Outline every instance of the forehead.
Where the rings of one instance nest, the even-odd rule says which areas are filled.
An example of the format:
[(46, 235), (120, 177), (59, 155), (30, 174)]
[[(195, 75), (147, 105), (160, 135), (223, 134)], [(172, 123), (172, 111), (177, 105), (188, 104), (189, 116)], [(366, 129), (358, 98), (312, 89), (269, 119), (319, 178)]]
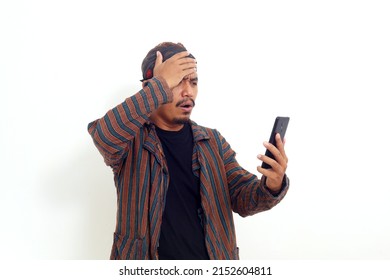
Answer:
[(187, 79), (192, 80), (198, 80), (198, 76), (197, 73), (193, 73), (189, 75), (188, 75), (183, 78), (183, 80), (189, 80)]

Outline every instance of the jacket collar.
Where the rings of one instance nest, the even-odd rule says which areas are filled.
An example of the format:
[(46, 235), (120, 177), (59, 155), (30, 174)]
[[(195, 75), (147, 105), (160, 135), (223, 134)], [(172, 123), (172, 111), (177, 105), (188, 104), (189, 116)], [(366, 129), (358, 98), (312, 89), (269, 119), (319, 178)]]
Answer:
[(192, 121), (191, 120), (191, 125), (193, 133), (194, 142), (203, 141), (201, 140), (206, 140), (210, 139), (210, 137), (207, 131), (204, 127), (200, 126), (196, 123)]

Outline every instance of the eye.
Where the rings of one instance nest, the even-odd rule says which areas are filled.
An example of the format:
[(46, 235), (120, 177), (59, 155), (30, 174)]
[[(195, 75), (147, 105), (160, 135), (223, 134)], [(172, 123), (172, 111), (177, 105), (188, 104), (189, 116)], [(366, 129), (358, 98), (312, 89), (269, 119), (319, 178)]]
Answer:
[(191, 80), (191, 82), (193, 86), (197, 86), (198, 84), (198, 78), (195, 78)]

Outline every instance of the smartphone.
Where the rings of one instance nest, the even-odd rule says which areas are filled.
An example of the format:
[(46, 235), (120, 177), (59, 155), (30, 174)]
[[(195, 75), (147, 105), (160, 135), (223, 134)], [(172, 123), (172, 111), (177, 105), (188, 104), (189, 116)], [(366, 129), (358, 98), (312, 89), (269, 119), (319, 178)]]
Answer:
[[(275, 118), (274, 125), (270, 136), (269, 143), (274, 144), (272, 145), (276, 146), (276, 141), (275, 137), (277, 133), (279, 133), (281, 137), (282, 141), (283, 140), (288, 126), (289, 121), (289, 117), (281, 117), (279, 116)], [(273, 159), (275, 159), (273, 154), (267, 149), (265, 153), (265, 155)], [(263, 162), (262, 164), (262, 168), (269, 169), (272, 167), (267, 163)]]

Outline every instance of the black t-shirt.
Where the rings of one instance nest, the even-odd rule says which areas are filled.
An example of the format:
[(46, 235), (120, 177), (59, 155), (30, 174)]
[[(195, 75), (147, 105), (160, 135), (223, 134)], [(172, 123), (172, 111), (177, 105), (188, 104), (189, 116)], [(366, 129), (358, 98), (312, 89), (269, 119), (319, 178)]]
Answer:
[(198, 260), (209, 259), (205, 244), (204, 230), (201, 224), (201, 210), (200, 185), (199, 178), (195, 176), (192, 170), (193, 137), (190, 125), (188, 123), (179, 131), (166, 131), (156, 127), (157, 134), (162, 144), (165, 156), (167, 161), (170, 181), (166, 196), (165, 208), (163, 213), (163, 217), (158, 251), (160, 259)]

